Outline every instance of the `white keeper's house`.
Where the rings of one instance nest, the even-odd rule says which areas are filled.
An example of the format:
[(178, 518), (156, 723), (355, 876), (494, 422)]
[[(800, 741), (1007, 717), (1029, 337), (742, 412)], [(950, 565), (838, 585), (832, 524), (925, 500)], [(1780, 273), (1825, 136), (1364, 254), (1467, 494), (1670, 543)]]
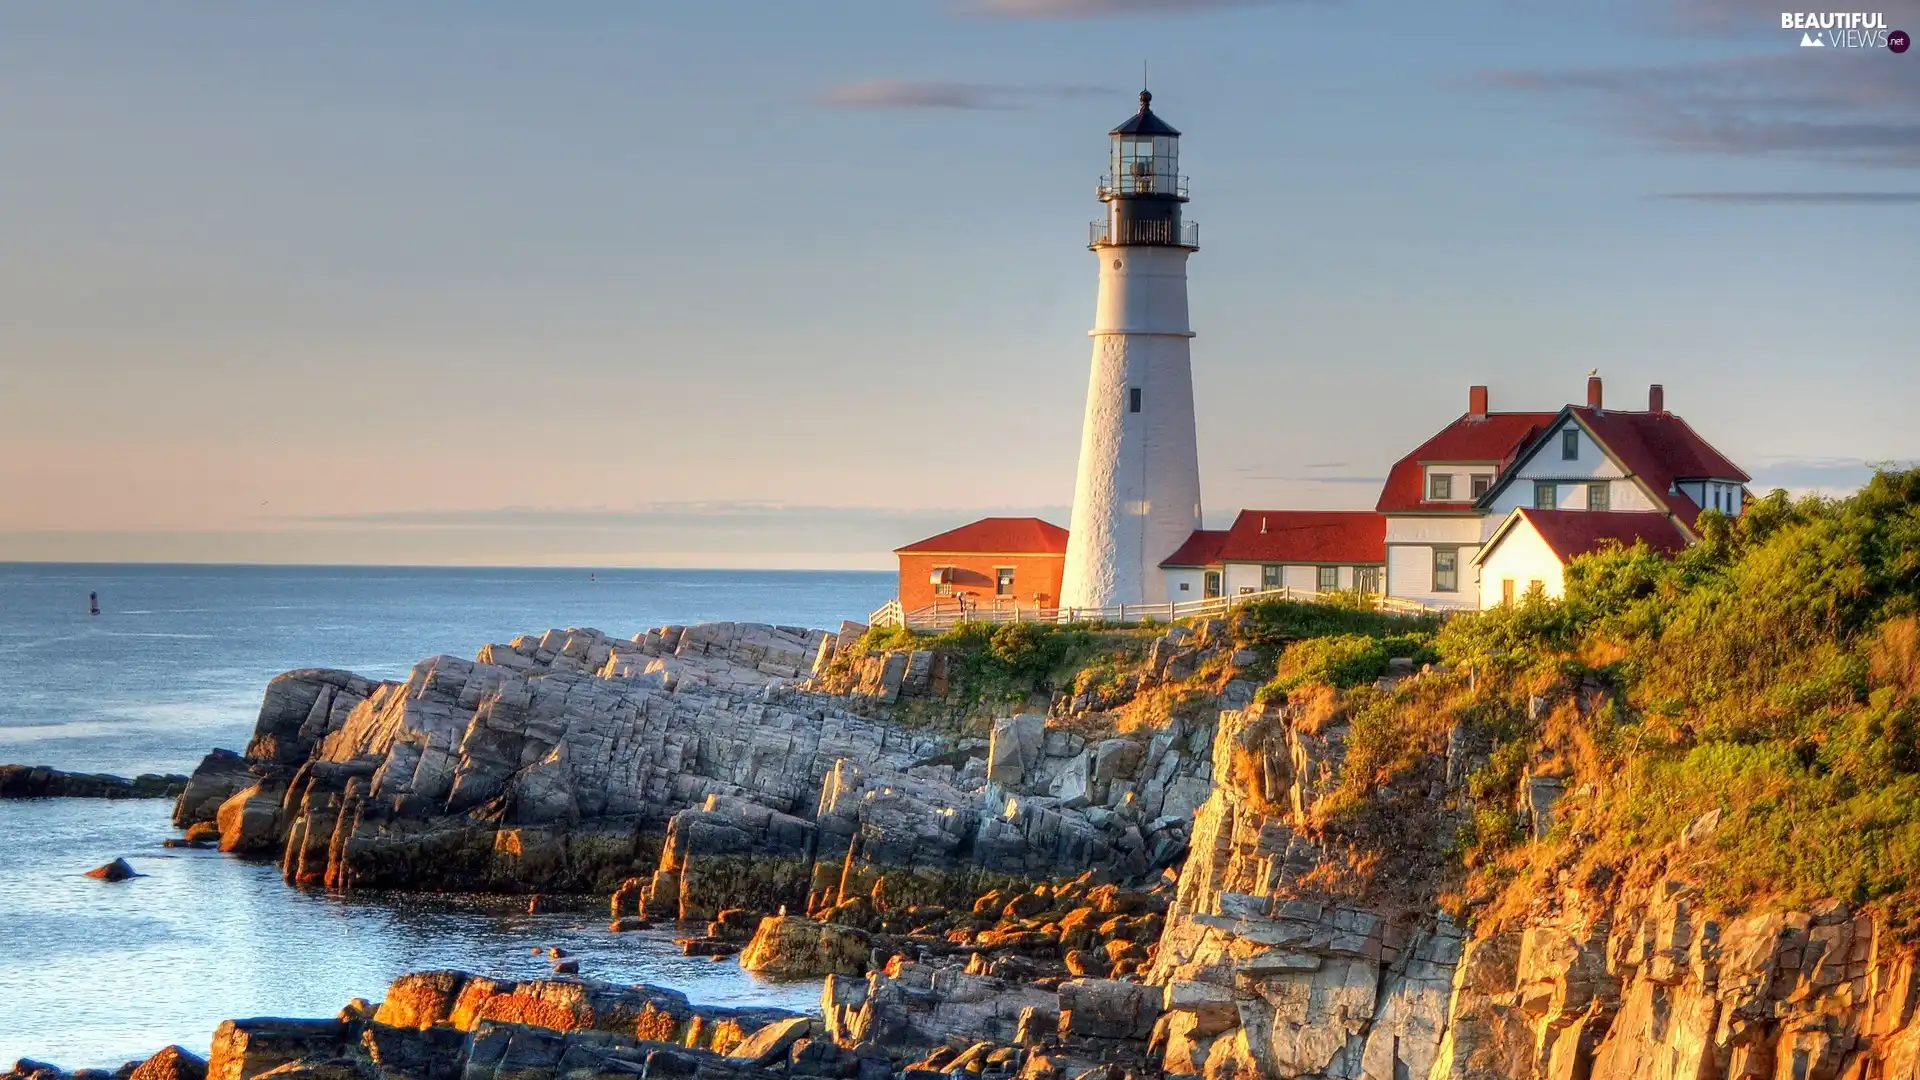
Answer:
[(1562, 594), (1564, 565), (1613, 541), (1628, 546), (1643, 541), (1656, 551), (1673, 551), (1695, 541), (1697, 517), (1708, 508), (1735, 517), (1743, 510), (1749, 476), (1665, 407), (1663, 387), (1651, 386), (1645, 409), (1608, 409), (1599, 375), (1590, 375), (1585, 406), (1568, 405), (1556, 412), (1493, 412), (1486, 386), (1470, 387), (1468, 410), (1391, 467), (1374, 512), (1243, 511), (1230, 531), (1198, 530), (1161, 564), (1170, 597), (1233, 595), (1284, 586), (1306, 592), (1360, 589), (1443, 609), (1490, 606), (1536, 590), (1552, 598)]

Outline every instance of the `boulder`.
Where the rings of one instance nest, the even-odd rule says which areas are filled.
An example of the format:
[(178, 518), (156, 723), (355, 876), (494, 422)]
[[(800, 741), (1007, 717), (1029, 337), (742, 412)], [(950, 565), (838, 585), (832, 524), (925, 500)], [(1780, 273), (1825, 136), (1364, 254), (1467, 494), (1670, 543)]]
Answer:
[(220, 805), (216, 818), (220, 834), (220, 850), (242, 854), (256, 854), (279, 851), (282, 846), (280, 830), (282, 785), (261, 781), (240, 790)]
[(794, 1017), (765, 1025), (726, 1055), (731, 1059), (755, 1067), (766, 1066), (785, 1057), (795, 1043), (808, 1036), (812, 1028), (812, 1021), (805, 1017)]
[(224, 1021), (214, 1034), (205, 1074), (206, 1080), (249, 1080), (278, 1067), (310, 1056), (335, 1057), (345, 1052), (349, 1027), (338, 1020), (308, 1020), (277, 1018), (256, 1018)]
[(187, 827), (196, 823), (214, 821), (221, 805), (233, 795), (254, 782), (247, 759), (231, 750), (215, 749), (207, 754), (193, 772), (175, 804), (173, 823), (178, 827)]
[(127, 1080), (205, 1080), (208, 1064), (206, 1060), (176, 1045), (170, 1045), (138, 1065)]
[(1096, 745), (1093, 751), (1093, 777), (1096, 782), (1114, 780), (1132, 777), (1141, 760), (1144, 750), (1141, 744), (1132, 740), (1116, 738), (1104, 740)]
[(117, 858), (111, 862), (86, 872), (85, 876), (109, 882), (117, 882), (140, 876), (124, 858)]
[(742, 969), (766, 975), (790, 977), (808, 977), (832, 974), (857, 975), (866, 972), (871, 939), (867, 933), (849, 926), (818, 922), (798, 916), (771, 916), (763, 920), (741, 957)]
[(993, 724), (987, 760), (987, 780), (1016, 789), (1028, 778), (1039, 764), (1043, 754), (1045, 731), (1045, 717), (1033, 714), (1021, 714), (1011, 717), (998, 719)]

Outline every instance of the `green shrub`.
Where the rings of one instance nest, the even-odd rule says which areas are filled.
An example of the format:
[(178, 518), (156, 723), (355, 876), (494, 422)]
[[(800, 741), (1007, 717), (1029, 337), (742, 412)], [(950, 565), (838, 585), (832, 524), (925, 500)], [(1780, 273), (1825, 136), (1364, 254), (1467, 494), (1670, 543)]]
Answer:
[(1288, 692), (1305, 685), (1323, 685), (1344, 689), (1372, 682), (1387, 674), (1393, 658), (1411, 658), (1416, 665), (1432, 661), (1435, 655), (1425, 634), (1401, 634), (1386, 636), (1345, 634), (1299, 640), (1287, 646), (1280, 657), (1275, 678), (1256, 691), (1256, 702), (1282, 702)]
[(1361, 607), (1357, 602), (1349, 604), (1282, 601), (1254, 601), (1235, 609), (1231, 617), (1231, 629), (1236, 640), (1244, 644), (1280, 646), (1303, 639), (1340, 635), (1384, 636), (1430, 633), (1440, 625), (1438, 616), (1413, 616), (1385, 613)]

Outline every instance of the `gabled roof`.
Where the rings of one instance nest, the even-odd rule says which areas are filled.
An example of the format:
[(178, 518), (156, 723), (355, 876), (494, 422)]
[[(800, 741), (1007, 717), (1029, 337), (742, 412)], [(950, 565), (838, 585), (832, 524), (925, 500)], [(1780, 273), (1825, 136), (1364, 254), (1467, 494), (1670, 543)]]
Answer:
[[(1698, 435), (1682, 418), (1667, 412), (1609, 410), (1569, 405), (1541, 430), (1516, 459), (1516, 463), (1538, 452), (1566, 416), (1577, 420), (1629, 477), (1637, 479), (1657, 502), (1664, 507), (1691, 530), (1702, 508), (1674, 486), (1680, 481), (1719, 480), (1746, 483), (1752, 478)], [(1514, 478), (1504, 474), (1480, 502), (1487, 506)]]
[(1243, 510), (1227, 532), (1216, 559), (1222, 562), (1384, 564), (1386, 557), (1384, 516), (1369, 511), (1301, 511)]
[(1476, 508), (1471, 499), (1440, 503), (1425, 501), (1423, 462), (1484, 462), (1494, 464), (1496, 473), (1505, 470), (1516, 453), (1535, 440), (1559, 414), (1551, 412), (1495, 412), (1482, 415), (1464, 414), (1392, 466), (1375, 509), (1384, 513), (1427, 512), (1468, 513)]
[(1065, 555), (1069, 531), (1039, 518), (1026, 517), (988, 517), (896, 549), (895, 554), (919, 553)]
[(1159, 565), (1164, 568), (1201, 567), (1213, 565), (1219, 562), (1219, 553), (1228, 535), (1228, 530), (1210, 530), (1202, 529), (1194, 531), (1178, 549)]
[(1626, 548), (1643, 541), (1656, 552), (1670, 553), (1685, 549), (1688, 538), (1666, 513), (1658, 511), (1599, 511), (1515, 509), (1481, 548), (1472, 562), (1482, 564), (1516, 528), (1531, 527), (1564, 565), (1579, 556), (1599, 550), (1612, 541)]

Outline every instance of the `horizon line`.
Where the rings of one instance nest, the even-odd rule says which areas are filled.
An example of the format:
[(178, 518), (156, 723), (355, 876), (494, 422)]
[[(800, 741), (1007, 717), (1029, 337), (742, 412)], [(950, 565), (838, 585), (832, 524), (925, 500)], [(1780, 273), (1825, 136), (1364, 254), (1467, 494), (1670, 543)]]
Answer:
[(34, 560), (0, 559), (0, 568), (19, 567), (72, 567), (127, 566), (170, 568), (291, 569), (444, 570), (466, 571), (498, 570), (545, 570), (549, 571), (672, 572), (763, 574), (803, 573), (836, 574), (896, 574), (897, 568), (858, 568), (815, 566), (774, 567), (598, 564), (513, 564), (310, 562), (256, 562), (82, 559), (64, 560)]

